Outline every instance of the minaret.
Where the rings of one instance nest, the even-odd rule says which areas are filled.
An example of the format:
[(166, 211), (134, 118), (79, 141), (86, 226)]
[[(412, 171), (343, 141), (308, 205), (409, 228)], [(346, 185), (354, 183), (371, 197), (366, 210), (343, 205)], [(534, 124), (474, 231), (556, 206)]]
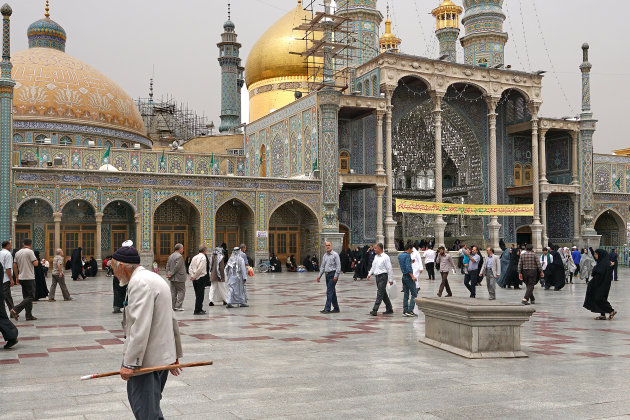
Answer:
[[(352, 39), (349, 43), (354, 48), (351, 52), (353, 57), (347, 65), (355, 67), (359, 66), (377, 56), (379, 52), (379, 30), (383, 17), (381, 13), (376, 7), (377, 0), (337, 0), (337, 4), (336, 15), (350, 19), (350, 27)], [(345, 36), (341, 35), (342, 42)]]
[(218, 60), (220, 64), (222, 73), (221, 90), (221, 123), (219, 129), (221, 133), (236, 129), (241, 123), (241, 98), (240, 91), (243, 84), (243, 70), (239, 56), (241, 44), (237, 42), (237, 35), (235, 32), (235, 26), (231, 19), (230, 4), (228, 4), (228, 19), (224, 24), (224, 31), (221, 36), (222, 40), (217, 44), (220, 54)]
[(436, 8), (431, 12), (436, 19), (436, 37), (438, 38), (440, 46), (440, 57), (444, 57), (443, 61), (457, 62), (457, 55), (456, 42), (459, 36), (460, 31), (459, 24), (459, 17), (463, 11), (462, 7), (453, 4), (451, 0), (445, 0)]
[(11, 165), (12, 143), (12, 129), (13, 123), (12, 118), (14, 82), (11, 77), (12, 65), (10, 58), (10, 17), (12, 13), (12, 9), (8, 4), (4, 4), (0, 9), (3, 19), (2, 60), (0, 64), (0, 240), (12, 240), (12, 215), (11, 211), (12, 195), (12, 180)]
[(504, 63), (504, 48), (508, 38), (508, 34), (503, 31), (503, 23), (506, 17), (502, 10), (502, 5), (504, 0), (463, 0), (465, 12), (462, 22), (465, 26), (466, 34), (460, 41), (464, 49), (464, 58), (465, 64), (483, 67), (501, 67)]
[(389, 4), (387, 7), (387, 17), (385, 21), (385, 34), (381, 37), (379, 42), (380, 46), (379, 50), (381, 54), (382, 53), (388, 51), (398, 53), (400, 45), (402, 41), (393, 34), (391, 30), (392, 24), (390, 17), (389, 10)]
[(589, 61), (589, 45), (585, 42), (582, 47), (583, 57), (583, 61), (580, 67), (582, 75), (582, 111), (580, 115), (580, 124), (579, 143), (581, 191), (580, 199), (584, 223), (582, 227), (582, 240), (584, 246), (590, 246), (594, 247), (599, 246), (600, 241), (600, 237), (594, 229), (593, 198), (594, 184), (593, 163), (592, 159), (593, 151), (593, 136), (596, 129), (596, 121), (591, 110), (590, 72), (593, 66)]

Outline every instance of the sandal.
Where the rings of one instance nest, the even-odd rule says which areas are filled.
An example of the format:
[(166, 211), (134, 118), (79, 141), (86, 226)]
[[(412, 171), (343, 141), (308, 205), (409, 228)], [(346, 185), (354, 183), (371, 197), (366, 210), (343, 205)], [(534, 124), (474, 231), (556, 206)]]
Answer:
[(614, 311), (609, 314), (608, 320), (613, 320), (613, 319), (617, 313), (617, 311), (616, 310), (612, 310)]
[(604, 320), (608, 319), (604, 316), (599, 316), (594, 318), (596, 320)]

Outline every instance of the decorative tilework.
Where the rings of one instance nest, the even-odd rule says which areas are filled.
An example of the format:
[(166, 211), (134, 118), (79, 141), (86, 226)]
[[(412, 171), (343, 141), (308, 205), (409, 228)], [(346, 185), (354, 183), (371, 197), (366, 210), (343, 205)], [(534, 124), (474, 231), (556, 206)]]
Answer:
[(214, 198), (214, 212), (216, 212), (221, 206), (227, 202), (232, 199), (238, 199), (243, 202), (248, 206), (250, 211), (255, 215), (256, 201), (256, 196), (255, 192), (249, 191), (237, 191), (223, 190), (215, 191)]
[(59, 203), (58, 207), (61, 211), (66, 204), (74, 200), (83, 200), (87, 202), (91, 205), (93, 209), (100, 209), (99, 200), (99, 193), (95, 187), (71, 188), (64, 188), (59, 189)]
[(152, 225), (153, 211), (152, 202), (151, 189), (142, 189), (142, 216), (141, 221), (142, 225), (141, 229), (142, 235), (142, 251), (150, 251), (152, 248)]
[(107, 252), (110, 250), (111, 246), (111, 228), (110, 224), (104, 222), (101, 226), (101, 251)]
[[(267, 194), (263, 192), (259, 192), (257, 198), (256, 208), (257, 212), (257, 230), (261, 231), (265, 231), (268, 229), (267, 222), (267, 216), (268, 212), (267, 207)], [(267, 251), (267, 238), (257, 238), (256, 243), (256, 247), (257, 251)]]
[[(202, 215), (202, 231), (203, 233), (202, 238), (203, 242), (206, 246), (210, 246), (214, 243), (213, 226), (214, 220), (213, 201), (214, 199), (212, 190), (203, 190)], [(215, 248), (218, 244), (214, 244)]]

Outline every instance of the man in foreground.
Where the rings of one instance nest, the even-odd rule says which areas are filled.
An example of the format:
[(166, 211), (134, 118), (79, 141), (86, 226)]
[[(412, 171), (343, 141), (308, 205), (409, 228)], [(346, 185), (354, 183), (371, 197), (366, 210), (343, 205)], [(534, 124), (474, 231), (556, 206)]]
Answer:
[(389, 315), (394, 313), (392, 305), (386, 290), (387, 283), (393, 284), (393, 270), (389, 256), (382, 251), (384, 247), (382, 243), (378, 243), (374, 248), (375, 256), (370, 270), (368, 274), (367, 279), (369, 280), (372, 275), (375, 275), (376, 279), (377, 293), (376, 300), (370, 315), (374, 316), (378, 316), (378, 309), (381, 303), (384, 302), (387, 310), (382, 314)]
[(498, 279), (501, 275), (501, 266), (499, 257), (494, 254), (494, 249), (488, 246), (487, 251), (487, 257), (482, 266), (481, 271), (481, 277), (485, 276), (486, 280), (487, 287), (489, 295), (489, 300), (496, 300), (496, 283)]
[[(336, 285), (341, 269), (341, 265), (339, 256), (332, 248), (332, 243), (326, 240), (325, 245), (326, 251), (322, 258), (318, 277), (315, 281), (320, 282), (321, 277), (325, 274), (327, 290), (327, 298), (324, 310), (320, 311), (322, 313), (340, 313), (336, 292)], [(334, 309), (331, 311), (331, 304)]]
[(172, 299), (172, 306), (174, 311), (183, 311), (182, 307), (185, 296), (186, 286), (186, 278), (187, 276), (185, 262), (183, 256), (184, 248), (182, 244), (175, 244), (174, 251), (168, 258), (166, 266), (166, 276), (169, 281)]
[[(401, 270), (403, 275), (402, 278), (404, 297), (403, 295), (403, 316), (410, 317), (418, 316), (413, 311), (415, 304), (415, 299), (417, 296), (416, 277), (414, 276), (411, 259), (411, 255), (414, 249), (412, 244), (408, 243), (405, 248), (405, 252), (401, 253), (398, 257)], [(409, 295), (411, 295), (411, 300), (409, 300)]]
[[(123, 326), (125, 333), (125, 343), (123, 349), (123, 360), (120, 372), (121, 378), (127, 382), (127, 392), (130, 405), (136, 419), (147, 420), (164, 419), (160, 407), (161, 395), (168, 377), (168, 371), (160, 371), (134, 376), (134, 370), (173, 364), (177, 364), (182, 353), (178, 324), (173, 315), (169, 286), (162, 277), (140, 266), (140, 258), (137, 250), (132, 247), (122, 247), (113, 254), (112, 268), (121, 285), (128, 285), (127, 303), (123, 316)], [(180, 373), (180, 369), (172, 369), (171, 373), (177, 377)]]
[[(2, 336), (6, 343), (4, 346), (4, 349), (10, 349), (18, 343), (18, 331), (14, 324), (10, 321), (7, 315), (4, 305), (4, 289), (0, 286), (0, 332)], [(0, 263), (0, 274), (4, 271), (4, 267)]]
[(189, 269), (190, 280), (192, 281), (195, 294), (195, 302), (194, 315), (203, 315), (207, 312), (203, 310), (204, 292), (206, 279), (208, 279), (209, 260), (207, 256), (207, 247), (203, 245), (199, 247), (199, 252), (191, 261)]
[(14, 285), (13, 276), (13, 257), (11, 253), (11, 248), (12, 246), (11, 241), (2, 241), (2, 248), (0, 251), (0, 263), (3, 267), (3, 281), (2, 285), (4, 297), (4, 301), (10, 311), (14, 306), (13, 300), (11, 294), (11, 289)]
[(18, 251), (15, 255), (14, 262), (14, 270), (17, 274), (18, 283), (21, 284), (23, 300), (10, 311), (12, 317), (17, 321), (19, 317), (19, 313), (25, 309), (26, 313), (26, 320), (37, 320), (32, 314), (33, 301), (35, 297), (35, 276), (34, 267), (38, 266), (39, 262), (36, 257), (32, 249), (32, 239), (24, 239), (23, 244), (23, 248)]
[(541, 263), (538, 257), (534, 253), (532, 244), (528, 244), (526, 247), (526, 252), (521, 254), (518, 265), (519, 279), (525, 283), (526, 287), (526, 292), (522, 302), (523, 305), (527, 305), (535, 303), (535, 298), (533, 294), (534, 287), (538, 280), (538, 275), (544, 278), (545, 275), (542, 269)]

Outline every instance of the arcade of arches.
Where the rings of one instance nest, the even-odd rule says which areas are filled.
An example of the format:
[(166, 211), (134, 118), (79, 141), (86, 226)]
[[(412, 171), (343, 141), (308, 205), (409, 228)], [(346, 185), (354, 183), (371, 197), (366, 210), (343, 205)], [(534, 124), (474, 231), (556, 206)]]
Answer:
[(615, 211), (607, 210), (598, 217), (595, 223), (595, 229), (598, 235), (601, 235), (601, 245), (607, 247), (623, 248), (624, 244), (628, 243), (626, 229), (623, 220)]
[[(67, 256), (77, 247), (82, 247), (83, 255), (100, 261), (114, 252), (125, 240), (130, 239), (135, 243), (140, 236), (141, 218), (127, 202), (119, 200), (108, 203), (101, 213), (96, 212), (92, 204), (84, 200), (73, 200), (64, 205), (59, 213), (54, 212), (52, 204), (42, 198), (33, 198), (22, 203), (14, 217), (15, 229), (14, 246), (18, 248), (25, 238), (33, 238), (34, 248), (51, 260), (56, 248), (61, 247)], [(185, 256), (193, 256), (202, 242), (202, 216), (197, 206), (183, 197), (174, 196), (159, 204), (153, 213), (152, 222), (153, 260), (163, 267), (177, 242), (185, 246)], [(268, 219), (268, 250), (284, 260), (293, 254), (299, 262), (307, 255), (318, 254), (320, 250), (319, 237), (320, 228), (318, 218), (310, 208), (295, 199), (278, 206)], [(213, 242), (204, 245), (215, 247), (225, 243), (229, 251), (243, 242), (247, 245), (253, 259), (255, 252), (266, 259), (266, 250), (261, 253), (256, 238), (256, 215), (254, 210), (242, 200), (233, 197), (219, 206), (213, 216)]]

